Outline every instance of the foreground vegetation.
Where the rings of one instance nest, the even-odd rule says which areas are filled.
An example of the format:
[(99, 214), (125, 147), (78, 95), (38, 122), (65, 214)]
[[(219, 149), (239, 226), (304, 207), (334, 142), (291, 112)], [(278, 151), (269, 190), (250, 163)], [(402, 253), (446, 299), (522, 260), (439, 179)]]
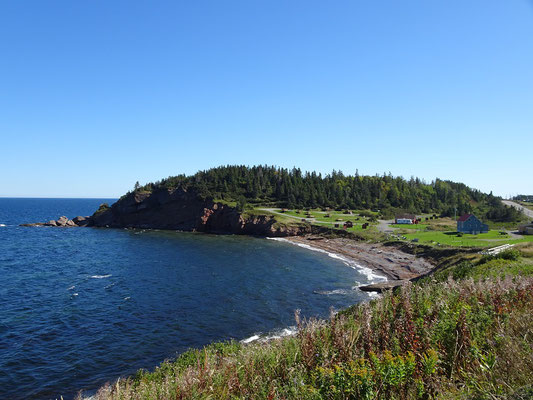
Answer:
[(355, 306), (325, 321), (302, 321), (296, 313), (299, 330), (296, 336), (268, 342), (245, 345), (235, 342), (213, 344), (201, 350), (191, 350), (174, 361), (165, 362), (153, 372), (139, 372), (135, 377), (124, 379), (103, 388), (96, 394), (96, 399), (391, 399), (467, 398), (476, 399), (530, 398), (533, 392), (533, 316), (533, 244), (523, 244), (494, 258), (470, 252), (459, 262), (444, 266), (434, 275), (368, 303)]

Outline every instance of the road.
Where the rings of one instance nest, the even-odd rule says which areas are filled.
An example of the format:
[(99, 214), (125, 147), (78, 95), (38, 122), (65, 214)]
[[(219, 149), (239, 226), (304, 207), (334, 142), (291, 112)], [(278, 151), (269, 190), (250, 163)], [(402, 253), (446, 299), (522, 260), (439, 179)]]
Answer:
[(511, 206), (517, 209), (527, 216), (529, 218), (532, 220), (533, 220), (533, 210), (528, 209), (517, 203), (509, 200), (502, 200), (503, 203), (509, 206)]

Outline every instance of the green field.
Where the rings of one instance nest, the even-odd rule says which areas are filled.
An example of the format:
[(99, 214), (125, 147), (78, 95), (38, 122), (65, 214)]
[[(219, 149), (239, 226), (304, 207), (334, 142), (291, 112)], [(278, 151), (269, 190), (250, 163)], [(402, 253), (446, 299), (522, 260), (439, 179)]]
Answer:
[(451, 231), (442, 232), (436, 231), (421, 231), (402, 235), (408, 240), (418, 239), (420, 243), (438, 244), (443, 245), (467, 247), (493, 247), (508, 243), (510, 244), (524, 242), (533, 241), (533, 236), (526, 236), (522, 239), (512, 239), (508, 234), (502, 235), (497, 231), (492, 230), (487, 233), (483, 233), (478, 235), (464, 234), (462, 236), (458, 236), (457, 232)]
[[(374, 222), (370, 222), (370, 218), (361, 216), (358, 214), (363, 213), (367, 215), (371, 214), (377, 217), (377, 213), (374, 213), (367, 210), (352, 210), (352, 214), (348, 214), (338, 211), (325, 211), (313, 210), (309, 211), (299, 210), (288, 210), (283, 213), (283, 218), (292, 219), (295, 221), (306, 222), (317, 225), (331, 228), (335, 228), (335, 224), (339, 224), (338, 229), (343, 229), (344, 222), (350, 221), (355, 225), (351, 228), (345, 229), (350, 232), (359, 231), (363, 231), (362, 226), (365, 222), (370, 226), (366, 229), (371, 229), (377, 224)], [(281, 213), (281, 209), (275, 209), (276, 213)], [(281, 216), (280, 214), (276, 214), (276, 217)]]
[(422, 224), (392, 224), (388, 226), (390, 226), (394, 228), (404, 229), (419, 230), (424, 230), (430, 225)]

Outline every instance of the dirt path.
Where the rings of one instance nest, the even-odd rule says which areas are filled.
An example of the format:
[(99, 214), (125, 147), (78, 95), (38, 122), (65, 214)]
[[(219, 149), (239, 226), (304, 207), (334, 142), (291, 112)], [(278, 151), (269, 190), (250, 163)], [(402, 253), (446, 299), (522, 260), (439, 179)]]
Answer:
[(394, 232), (394, 231), (399, 228), (390, 227), (389, 225), (394, 223), (394, 220), (378, 220), (378, 224), (377, 228), (380, 232), (389, 234)]

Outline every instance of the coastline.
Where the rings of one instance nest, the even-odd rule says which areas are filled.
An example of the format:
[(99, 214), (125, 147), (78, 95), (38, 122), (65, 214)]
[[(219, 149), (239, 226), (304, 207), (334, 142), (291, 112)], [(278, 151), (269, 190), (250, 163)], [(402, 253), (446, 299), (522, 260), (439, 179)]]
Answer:
[(359, 287), (362, 290), (379, 292), (405, 284), (413, 279), (426, 274), (433, 269), (433, 265), (426, 260), (390, 247), (384, 246), (378, 243), (357, 242), (351, 239), (343, 238), (335, 238), (329, 239), (319, 236), (309, 235), (305, 236), (294, 236), (282, 238), (275, 238), (275, 240), (285, 241), (311, 250), (323, 252), (347, 262), (347, 264), (356, 268), (367, 275), (373, 283)]

